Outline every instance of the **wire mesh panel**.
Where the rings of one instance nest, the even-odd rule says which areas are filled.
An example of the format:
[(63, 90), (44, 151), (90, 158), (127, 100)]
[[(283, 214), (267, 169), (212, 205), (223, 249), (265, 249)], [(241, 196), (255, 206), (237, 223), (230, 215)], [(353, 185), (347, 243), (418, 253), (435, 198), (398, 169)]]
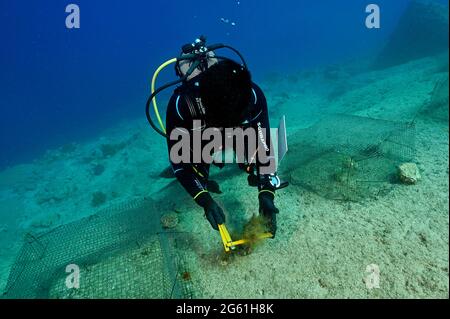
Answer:
[(300, 131), (289, 138), (291, 142), (290, 149), (283, 166), (282, 172), (290, 177), (291, 183), (313, 191), (325, 197), (333, 199), (359, 201), (371, 196), (375, 196), (390, 188), (396, 176), (397, 166), (401, 163), (413, 160), (415, 155), (415, 128), (413, 123), (404, 123), (347, 115), (334, 115), (328, 116), (309, 128)]
[(81, 283), (79, 289), (67, 289), (66, 284), (66, 274), (62, 268), (57, 271), (60, 276), (54, 275), (52, 281), (48, 283), (50, 298), (162, 298), (169, 297), (171, 292), (171, 284), (172, 280), (168, 271), (164, 266), (163, 252), (160, 245), (158, 236), (154, 236), (140, 248), (137, 246), (117, 255), (112, 255), (96, 262), (95, 264), (84, 263), (81, 270), (82, 276), (80, 279)]
[[(178, 257), (172, 242), (174, 234), (164, 232), (160, 225), (160, 215), (151, 201), (142, 199), (107, 210), (75, 222), (61, 226), (49, 232), (35, 236), (27, 235), (23, 246), (11, 270), (4, 298), (171, 298), (190, 297), (179, 278), (177, 271)], [(74, 288), (67, 285), (68, 273), (65, 268), (69, 265), (76, 265), (79, 269), (79, 288)]]
[(449, 79), (448, 74), (437, 81), (432, 92), (431, 93), (429, 101), (424, 107), (422, 114), (429, 116), (434, 119), (448, 123), (449, 119)]

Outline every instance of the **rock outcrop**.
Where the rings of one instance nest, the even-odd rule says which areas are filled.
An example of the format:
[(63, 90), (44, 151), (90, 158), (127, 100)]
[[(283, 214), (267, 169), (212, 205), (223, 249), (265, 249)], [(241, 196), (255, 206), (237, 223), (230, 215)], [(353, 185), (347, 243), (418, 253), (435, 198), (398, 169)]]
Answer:
[(374, 69), (381, 69), (405, 63), (415, 59), (437, 54), (448, 50), (449, 45), (448, 34), (449, 27), (448, 12), (448, 6), (433, 1), (417, 0), (413, 0), (410, 4), (401, 18), (396, 28), (391, 35), (386, 44), (376, 59), (374, 65)]
[(420, 180), (421, 176), (418, 168), (416, 164), (414, 163), (404, 163), (399, 166), (398, 173), (398, 175), (399, 179), (402, 183), (410, 185), (415, 184)]

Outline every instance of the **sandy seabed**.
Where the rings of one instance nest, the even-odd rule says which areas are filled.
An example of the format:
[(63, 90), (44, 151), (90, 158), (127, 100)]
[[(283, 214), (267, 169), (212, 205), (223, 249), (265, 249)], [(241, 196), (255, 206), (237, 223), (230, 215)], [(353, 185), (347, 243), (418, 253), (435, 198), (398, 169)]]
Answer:
[[(160, 209), (178, 210), (180, 221), (176, 230), (190, 232), (190, 243), (184, 247), (195, 297), (212, 298), (448, 298), (449, 284), (448, 270), (449, 234), (448, 123), (420, 115), (416, 120), (416, 161), (422, 177), (416, 185), (395, 185), (391, 191), (379, 197), (357, 202), (344, 202), (327, 199), (294, 184), (276, 194), (276, 204), (279, 210), (277, 238), (264, 241), (249, 255), (224, 259), (219, 234), (211, 229), (202, 213), (172, 180), (159, 177), (159, 173), (167, 167), (167, 153), (164, 141), (151, 131), (143, 119), (121, 123), (90, 142), (69, 144), (48, 152), (34, 162), (11, 167), (0, 173), (0, 288), (4, 288), (12, 264), (26, 232), (40, 232), (88, 216), (98, 209), (144, 196), (163, 202)], [(283, 114), (287, 116), (288, 138), (300, 129), (313, 125), (317, 113), (345, 112), (354, 115), (399, 121), (411, 121), (429, 100), (436, 81), (443, 76), (448, 78), (448, 57), (437, 56), (419, 60), (381, 71), (370, 71), (352, 64), (299, 72), (294, 75), (272, 75), (260, 83), (266, 93), (273, 120)], [(223, 194), (213, 196), (224, 208), (231, 229), (238, 228), (257, 211), (257, 192), (247, 185), (246, 177), (233, 168), (220, 169), (212, 168), (211, 178), (219, 182)], [(375, 265), (379, 270), (379, 288), (367, 288), (368, 265)]]

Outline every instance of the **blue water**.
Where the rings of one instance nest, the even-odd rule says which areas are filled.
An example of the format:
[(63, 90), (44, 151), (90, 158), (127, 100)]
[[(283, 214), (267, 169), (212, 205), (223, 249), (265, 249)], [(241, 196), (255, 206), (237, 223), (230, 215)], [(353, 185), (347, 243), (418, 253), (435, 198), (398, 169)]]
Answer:
[[(0, 32), (2, 43), (0, 54), (0, 86), (1, 90), (0, 143), (1, 150), (0, 167), (31, 160), (48, 149), (66, 143), (86, 139), (123, 119), (140, 117), (144, 120), (144, 106), (148, 93), (148, 82), (155, 68), (162, 62), (178, 54), (180, 46), (201, 34), (207, 35), (210, 43), (221, 42), (233, 45), (244, 54), (256, 80), (269, 72), (283, 72), (343, 61), (355, 57), (370, 55), (380, 49), (410, 0), (379, 0), (375, 2), (382, 8), (382, 28), (375, 31), (365, 28), (365, 6), (372, 2), (364, 0), (338, 1), (334, 0), (311, 1), (299, 0), (280, 1), (242, 0), (212, 1), (165, 1), (73, 0), (81, 8), (81, 29), (71, 30), (65, 28), (65, 7), (70, 1), (53, 1), (0, 1)], [(162, 76), (161, 81), (172, 79), (173, 74), (168, 72)], [(229, 19), (230, 23), (221, 22), (221, 18)]]

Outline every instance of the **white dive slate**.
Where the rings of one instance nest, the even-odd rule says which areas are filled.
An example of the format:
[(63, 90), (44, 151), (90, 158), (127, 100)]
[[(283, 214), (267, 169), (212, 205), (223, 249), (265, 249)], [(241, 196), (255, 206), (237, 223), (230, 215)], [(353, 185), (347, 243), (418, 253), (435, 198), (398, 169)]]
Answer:
[(278, 149), (278, 165), (280, 164), (283, 158), (284, 157), (288, 150), (287, 137), (286, 132), (285, 115), (283, 115), (280, 119), (280, 120), (277, 133)]

